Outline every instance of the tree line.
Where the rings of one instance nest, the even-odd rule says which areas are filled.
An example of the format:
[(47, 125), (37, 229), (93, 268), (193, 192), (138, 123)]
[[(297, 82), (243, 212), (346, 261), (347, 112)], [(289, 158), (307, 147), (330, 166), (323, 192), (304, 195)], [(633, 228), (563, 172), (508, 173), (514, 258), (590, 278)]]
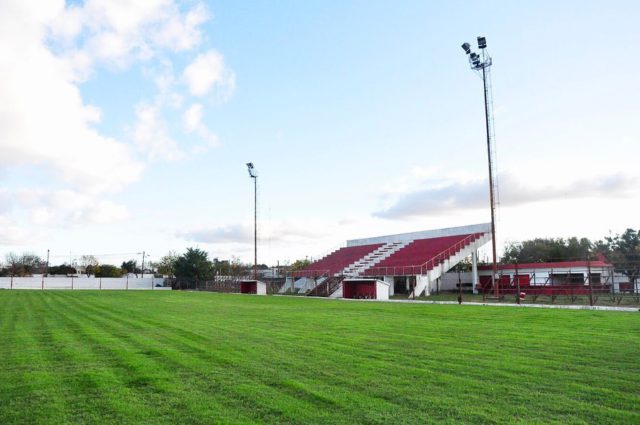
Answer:
[(582, 261), (603, 259), (613, 265), (616, 272), (622, 273), (628, 277), (630, 282), (635, 282), (640, 276), (640, 230), (628, 229), (621, 234), (608, 236), (600, 240), (592, 241), (587, 238), (538, 238), (517, 243), (508, 244), (501, 259), (501, 263), (509, 264), (518, 263), (532, 263), (570, 261), (582, 260)]
[[(133, 274), (137, 277), (142, 274), (157, 275), (190, 279), (205, 280), (212, 279), (215, 275), (238, 276), (250, 274), (253, 266), (242, 262), (236, 258), (229, 260), (209, 259), (207, 252), (197, 248), (188, 248), (184, 254), (180, 255), (172, 251), (156, 262), (151, 261), (144, 265), (144, 271), (134, 259), (123, 261), (120, 266), (109, 264), (101, 264), (95, 256), (89, 255), (82, 255), (74, 264), (48, 265), (46, 261), (34, 253), (26, 252), (22, 254), (10, 253), (6, 255), (4, 264), (0, 264), (0, 276), (13, 276), (18, 277), (31, 276), (35, 274), (54, 275), (81, 275), (100, 277), (121, 277), (126, 274)], [(260, 264), (258, 269), (268, 269), (268, 265)]]
[[(616, 271), (625, 274), (633, 283), (640, 275), (640, 230), (627, 229), (623, 234), (612, 235), (593, 242), (587, 238), (537, 238), (507, 245), (500, 261), (505, 264), (571, 261), (580, 260), (595, 260), (603, 258), (614, 266)], [(243, 263), (235, 257), (230, 260), (209, 259), (207, 252), (197, 248), (187, 248), (186, 252), (180, 255), (174, 252), (170, 252), (159, 260), (145, 265), (144, 273), (203, 281), (211, 279), (215, 276), (241, 276), (251, 274), (252, 265)], [(96, 257), (89, 255), (82, 255), (76, 263), (49, 266), (37, 255), (28, 252), (20, 255), (13, 253), (6, 254), (4, 264), (0, 265), (0, 276), (29, 276), (35, 274), (66, 275), (82, 273), (99, 277), (120, 277), (127, 273), (138, 275), (143, 272), (135, 259), (125, 261), (119, 266), (99, 263)], [(296, 261), (286, 268), (290, 271), (296, 271), (307, 267), (311, 262), (306, 259)], [(268, 265), (260, 264), (258, 269), (268, 269)]]

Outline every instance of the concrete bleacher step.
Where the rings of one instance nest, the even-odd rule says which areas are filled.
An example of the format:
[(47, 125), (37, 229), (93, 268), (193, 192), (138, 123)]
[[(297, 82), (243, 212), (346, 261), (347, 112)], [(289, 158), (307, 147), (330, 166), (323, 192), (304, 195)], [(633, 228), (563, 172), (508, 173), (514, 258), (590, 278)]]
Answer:
[(413, 241), (405, 241), (403, 242), (393, 242), (385, 244), (362, 258), (346, 267), (342, 270), (342, 274), (345, 275), (357, 276), (362, 274), (366, 270), (374, 266), (385, 259), (412, 242)]

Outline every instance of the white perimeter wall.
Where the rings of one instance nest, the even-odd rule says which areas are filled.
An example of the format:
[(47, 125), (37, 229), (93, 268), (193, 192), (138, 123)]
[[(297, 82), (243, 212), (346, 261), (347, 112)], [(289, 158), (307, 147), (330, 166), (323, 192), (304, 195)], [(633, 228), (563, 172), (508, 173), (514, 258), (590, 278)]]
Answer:
[[(141, 290), (172, 289), (169, 287), (164, 287), (164, 278), (130, 278), (125, 277), (121, 278), (69, 277), (44, 277), (44, 289), (77, 289), (96, 290), (100, 289), (107, 290), (122, 290), (126, 289), (135, 290)], [(0, 289), (42, 289), (43, 281), (42, 275), (32, 277), (0, 277)]]

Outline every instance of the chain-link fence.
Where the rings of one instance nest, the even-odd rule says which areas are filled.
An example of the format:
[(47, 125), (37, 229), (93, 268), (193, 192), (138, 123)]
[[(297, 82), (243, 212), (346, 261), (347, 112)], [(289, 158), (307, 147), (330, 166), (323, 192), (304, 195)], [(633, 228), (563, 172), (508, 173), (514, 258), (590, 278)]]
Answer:
[[(241, 293), (241, 288), (242, 282), (255, 280), (249, 276), (217, 276), (213, 279), (201, 280), (193, 278), (178, 278), (168, 279), (168, 284), (175, 290), (207, 291), (227, 293)], [(261, 282), (265, 283), (267, 294), (277, 294), (284, 284), (284, 278), (279, 279), (260, 279)]]

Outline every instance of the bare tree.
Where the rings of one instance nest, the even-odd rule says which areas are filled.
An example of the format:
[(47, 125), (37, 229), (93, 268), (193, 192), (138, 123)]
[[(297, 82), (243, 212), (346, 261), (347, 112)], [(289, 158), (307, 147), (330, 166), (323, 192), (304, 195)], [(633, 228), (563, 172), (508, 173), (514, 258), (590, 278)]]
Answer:
[(21, 255), (11, 252), (6, 254), (5, 258), (12, 276), (25, 276), (42, 271), (44, 264), (43, 260), (35, 254), (26, 252)]
[(91, 275), (96, 273), (99, 262), (95, 256), (91, 255), (82, 255), (79, 260), (79, 263), (87, 277)]

